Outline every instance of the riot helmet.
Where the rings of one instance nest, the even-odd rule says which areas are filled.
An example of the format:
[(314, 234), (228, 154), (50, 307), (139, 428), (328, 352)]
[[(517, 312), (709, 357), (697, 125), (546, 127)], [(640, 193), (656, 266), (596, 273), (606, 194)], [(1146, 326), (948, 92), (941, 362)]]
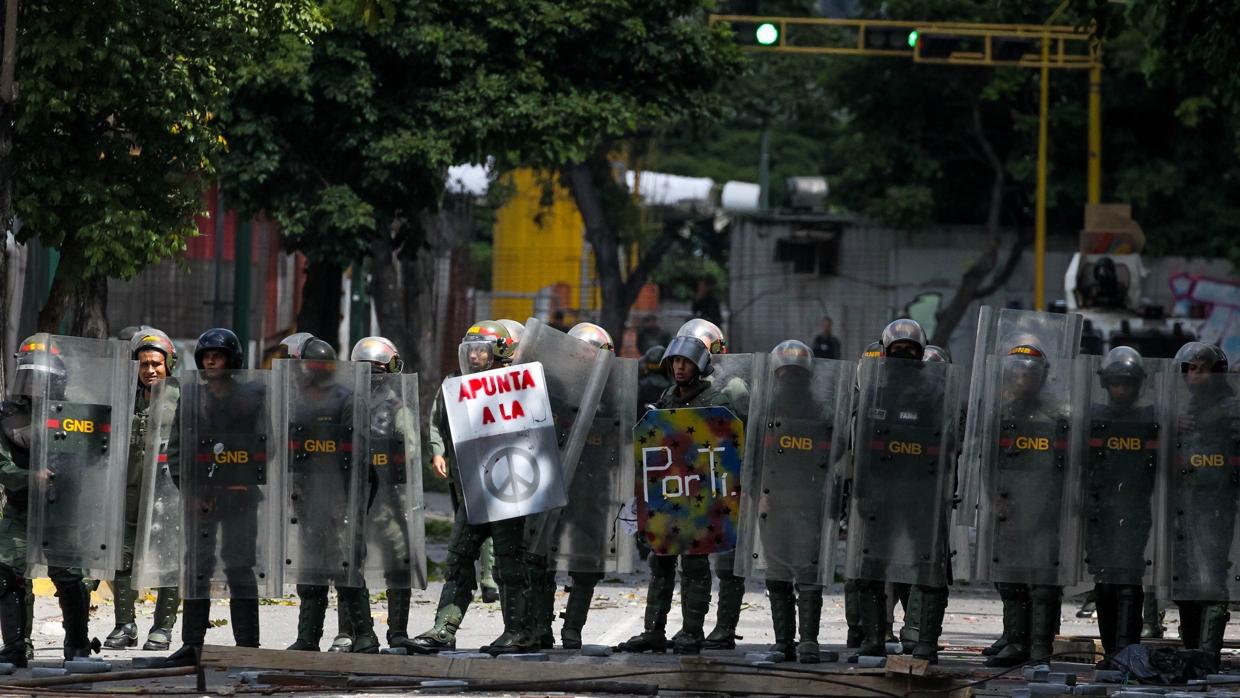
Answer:
[(614, 352), (614, 344), (610, 335), (607, 331), (597, 324), (588, 322), (581, 322), (571, 328), (567, 334), (572, 337), (586, 342), (594, 346), (604, 350)]
[(661, 361), (666, 348), (662, 345), (656, 345), (646, 349), (641, 358), (640, 372), (644, 376), (661, 370)]
[(868, 344), (861, 356), (861, 359), (874, 359), (883, 357), (883, 344), (877, 340)]
[(400, 373), (403, 369), (404, 365), (396, 347), (392, 341), (382, 336), (369, 336), (361, 339), (354, 346), (350, 355), (350, 361), (359, 362), (367, 362), (371, 364), (372, 373)]
[(1101, 367), (1098, 372), (1102, 386), (1106, 389), (1111, 401), (1118, 406), (1126, 408), (1135, 403), (1140, 394), (1141, 386), (1147, 375), (1141, 355), (1131, 347), (1121, 346), (1110, 350), (1104, 358)]
[(708, 377), (712, 371), (710, 353), (704, 343), (695, 337), (689, 336), (678, 336), (671, 341), (664, 353), (660, 363), (668, 377), (675, 380), (674, 374), (672, 370), (672, 361), (676, 356), (686, 359), (696, 367), (697, 373), (695, 379)]
[(1228, 369), (1227, 359), (1223, 352), (1216, 346), (1197, 341), (1185, 343), (1178, 351), (1174, 358), (1174, 362), (1178, 365), (1182, 373), (1226, 373)]
[(280, 345), (280, 358), (325, 361), (334, 361), (338, 358), (335, 350), (329, 343), (307, 332), (300, 332), (285, 338)]
[(208, 351), (221, 351), (226, 357), (226, 368), (231, 369), (242, 369), (244, 362), (244, 351), (238, 338), (234, 332), (225, 328), (212, 328), (201, 334), (196, 343), (194, 356), (197, 367), (202, 368), (204, 354)]
[(883, 329), (881, 340), (885, 357), (911, 359), (919, 361), (923, 358), (926, 341), (925, 334), (919, 323), (911, 319), (903, 318), (891, 322)]
[(494, 367), (500, 358), (504, 356), (511, 344), (511, 338), (506, 328), (496, 321), (484, 320), (476, 323), (468, 329), (459, 346), (458, 356), (460, 369), (463, 374), (477, 373)]
[(132, 335), (128, 341), (132, 359), (138, 359), (139, 352), (146, 350), (154, 350), (163, 353), (168, 371), (170, 372), (175, 368), (177, 357), (175, 345), (167, 334), (160, 330), (143, 325), (138, 332)]
[[(129, 339), (130, 354), (132, 359), (138, 361), (138, 385), (144, 389), (150, 389), (156, 380), (170, 376), (175, 366), (177, 357), (175, 345), (165, 333), (155, 328), (145, 327)], [(140, 354), (153, 350), (162, 356), (162, 376), (160, 365), (152, 360), (149, 356), (144, 359)]]
[(951, 355), (948, 349), (934, 345), (926, 345), (923, 357), (924, 362), (952, 363)]
[(62, 401), (65, 397), (68, 377), (66, 365), (59, 355), (59, 350), (52, 344), (50, 334), (40, 333), (29, 337), (20, 344), (15, 356), (15, 374), (11, 394), (33, 398), (40, 385), (46, 384), (48, 397)]
[(1046, 356), (1039, 346), (1028, 344), (1022, 344), (1011, 348), (1003, 360), (1003, 367), (1008, 387), (1020, 396), (1029, 397), (1038, 393), (1045, 382), (1048, 374), (1049, 366)]
[(524, 334), (524, 325), (517, 321), (510, 319), (500, 319), (496, 321), (508, 330), (511, 341), (511, 350), (510, 355), (514, 354)]
[(696, 338), (706, 346), (710, 354), (726, 354), (728, 350), (726, 337), (717, 325), (705, 319), (695, 318), (684, 323), (676, 334), (677, 337), (687, 336)]
[(774, 347), (771, 352), (770, 363), (772, 372), (778, 372), (782, 370), (795, 370), (807, 373), (812, 372), (812, 364), (813, 354), (809, 346), (798, 340), (793, 339), (783, 341)]

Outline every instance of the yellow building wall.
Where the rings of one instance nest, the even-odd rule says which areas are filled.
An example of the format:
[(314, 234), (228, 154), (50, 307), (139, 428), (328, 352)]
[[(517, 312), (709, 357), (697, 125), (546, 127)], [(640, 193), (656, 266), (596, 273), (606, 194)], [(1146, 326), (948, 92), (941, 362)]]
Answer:
[[(540, 290), (559, 284), (568, 285), (567, 320), (576, 320), (574, 310), (594, 310), (599, 305), (591, 257), (583, 266), (584, 223), (570, 193), (550, 174), (521, 169), (508, 175), (505, 183), (513, 192), (497, 213), (493, 238), (492, 263), (492, 314), (497, 318), (508, 318), (523, 322), (533, 315), (535, 297)], [(587, 299), (582, 303), (583, 267), (586, 271)], [(548, 185), (551, 195), (545, 199)]]

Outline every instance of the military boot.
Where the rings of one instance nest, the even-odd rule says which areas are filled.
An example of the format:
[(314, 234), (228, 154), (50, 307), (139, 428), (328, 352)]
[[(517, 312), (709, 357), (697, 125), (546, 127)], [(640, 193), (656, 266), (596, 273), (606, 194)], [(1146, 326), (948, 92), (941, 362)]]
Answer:
[(407, 647), (411, 651), (418, 654), (430, 654), (446, 650), (453, 650), (456, 646), (456, 635), (463, 618), (463, 612), (460, 607), (452, 603), (441, 603), (432, 628), (409, 640)]
[(1202, 603), (1194, 601), (1176, 602), (1179, 609), (1180, 619), (1179, 634), (1184, 648), (1190, 650), (1199, 649), (1202, 631)]
[(555, 572), (550, 571), (540, 574), (531, 575), (530, 597), (532, 601), (530, 623), (531, 632), (537, 641), (541, 649), (552, 649), (555, 643), (552, 625), (554, 617), (554, 603), (556, 588)]
[(682, 627), (672, 639), (673, 650), (675, 654), (699, 654), (704, 646), (704, 623), (709, 610), (711, 586), (710, 576), (692, 577), (682, 574), (681, 587), (682, 611)]
[(1050, 586), (1038, 585), (1033, 587), (1033, 594), (1029, 596), (1033, 603), (1033, 608), (1029, 618), (1029, 660), (1044, 660), (1055, 653), (1055, 636), (1059, 634), (1059, 616), (1063, 602), (1064, 589), (1059, 586)]
[(504, 654), (520, 654), (533, 652), (539, 649), (539, 641), (530, 633), (529, 625), (531, 606), (534, 596), (531, 589), (505, 583), (500, 587), (501, 609), (505, 629), (497, 639), (482, 647), (480, 651), (496, 656)]
[(1131, 645), (1140, 643), (1142, 627), (1142, 617), (1143, 593), (1141, 587), (1136, 585), (1125, 585), (1119, 587), (1116, 595), (1115, 606), (1115, 636), (1114, 651), (1118, 652)]
[(982, 655), (988, 657), (996, 655), (1006, 646), (1009, 640), (1008, 624), (1011, 601), (1008, 596), (1005, 595), (1001, 586), (996, 584), (996, 588), (1000, 593), (1003, 617), (1003, 629), (999, 638), (991, 645), (982, 650)]
[(300, 602), (298, 614), (297, 638), (286, 650), (320, 652), (320, 643), (323, 633), (325, 616), (328, 605), (328, 587), (315, 585), (297, 585), (297, 592)]
[(1227, 602), (1202, 603), (1201, 640), (1199, 646), (1204, 656), (1207, 671), (1211, 674), (1217, 674), (1219, 670), (1224, 639), (1224, 634), (1230, 617)]
[(1006, 640), (1001, 648), (987, 660), (986, 665), (993, 667), (1011, 667), (1029, 660), (1030, 622), (1031, 605), (1027, 593), (1013, 592), (1005, 596), (1003, 606), (1003, 623)]
[(780, 655), (779, 661), (794, 661), (796, 657), (796, 625), (797, 603), (792, 582), (768, 582), (769, 601), (775, 642), (769, 648), (770, 652)]
[(170, 647), (173, 629), (175, 625), (181, 600), (178, 589), (174, 587), (164, 587), (157, 590), (156, 604), (154, 614), (153, 625), (143, 646), (143, 651), (165, 651)]
[(239, 647), (260, 647), (259, 600), (255, 599), (230, 599), (230, 617), (235, 644)]
[(138, 592), (132, 589), (129, 575), (118, 574), (111, 584), (113, 593), (115, 621), (116, 625), (106, 638), (103, 647), (110, 649), (127, 649), (137, 645), (137, 628), (135, 622), (135, 608)]
[(33, 590), (33, 583), (30, 579), (26, 579), (24, 599), (25, 605), (25, 619), (23, 627), (23, 639), (26, 650), (26, 656), (27, 660), (34, 660), (34, 648), (32, 640), (32, 627), (34, 615), (35, 596)]
[(387, 589), (388, 618), (387, 622), (388, 628), (386, 638), (388, 646), (392, 648), (405, 647), (409, 641), (408, 632), (408, 622), (412, 593), (411, 589)]
[(65, 631), (65, 637), (63, 645), (64, 659), (69, 660), (89, 656), (92, 649), (98, 650), (98, 644), (93, 649), (89, 634), (89, 591), (83, 581), (79, 578), (71, 581), (66, 579), (57, 580), (53, 578), (56, 588), (56, 593), (62, 613), (62, 625)]
[(652, 575), (648, 588), (648, 595), (644, 619), (644, 631), (619, 644), (616, 649), (622, 652), (649, 652), (664, 653), (668, 648), (668, 641), (666, 635), (666, 627), (667, 617), (670, 612), (674, 590), (675, 577), (659, 576)]
[(845, 596), (845, 617), (847, 626), (846, 647), (851, 649), (860, 648), (863, 638), (860, 616), (860, 600), (857, 580), (847, 580), (844, 586)]
[(1108, 657), (1116, 653), (1117, 614), (1118, 608), (1118, 591), (1120, 587), (1112, 584), (1095, 584), (1095, 591), (1091, 594), (1094, 604), (1100, 640), (1103, 648), (1104, 657)]
[(351, 652), (377, 654), (380, 646), (375, 631), (368, 590), (364, 587), (337, 587), (338, 604), (345, 609), (350, 621), (353, 637)]
[(859, 656), (886, 656), (885, 640), (889, 626), (887, 618), (886, 596), (882, 582), (869, 582), (861, 581), (859, 589), (859, 605), (860, 623), (862, 630), (862, 642), (855, 655), (851, 656), (848, 661), (853, 663), (857, 662)]
[(205, 635), (210, 623), (210, 599), (186, 599), (184, 603), (182, 627), (182, 647), (166, 659), (165, 665), (170, 667), (189, 666), (195, 665), (198, 660), (198, 653), (205, 642)]
[(493, 603), (499, 600), (499, 590), (494, 575), (495, 560), (494, 545), (492, 538), (487, 538), (481, 546), (479, 556), (479, 585), (482, 602)]
[(1160, 639), (1164, 636), (1165, 628), (1164, 624), (1165, 618), (1165, 611), (1161, 608), (1155, 593), (1144, 593), (1142, 610), (1143, 624), (1141, 634), (1141, 638)]
[(816, 586), (810, 589), (802, 589), (797, 598), (798, 622), (800, 629), (800, 642), (797, 647), (797, 659), (799, 663), (808, 664), (815, 664), (820, 662), (820, 649), (818, 638), (823, 601), (821, 589)]
[(899, 639), (904, 654), (911, 654), (916, 646), (919, 638), (919, 633), (922, 611), (922, 594), (919, 586), (912, 586), (909, 590), (904, 607), (904, 619), (899, 635)]
[[(924, 659), (933, 665), (938, 663), (938, 642), (942, 632), (943, 621), (948, 599), (948, 589), (944, 587), (924, 587), (919, 585), (914, 587), (910, 595), (910, 612), (916, 611), (916, 627), (917, 639), (910, 653), (917, 659)], [(911, 600), (915, 597), (919, 598), (916, 602)]]
[(337, 633), (328, 649), (329, 652), (342, 653), (348, 653), (352, 651), (353, 637), (353, 629), (351, 623), (351, 618), (346, 608), (340, 603), (338, 597), (337, 610)]
[(561, 633), (562, 645), (564, 649), (580, 649), (582, 645), (582, 630), (586, 621), (592, 600), (594, 589), (594, 585), (575, 580), (570, 590), (565, 609), (561, 615), (563, 622)]
[(6, 594), (0, 598), (0, 636), (3, 640), (3, 649), (0, 649), (0, 661), (9, 663), (19, 668), (27, 667), (27, 661), (23, 632), (26, 616), (26, 607), (23, 590), (18, 588), (8, 590)]
[(735, 649), (737, 637), (735, 633), (739, 619), (745, 591), (745, 579), (734, 575), (727, 574), (719, 577), (719, 593), (715, 627), (703, 642), (702, 649), (717, 650), (728, 650)]

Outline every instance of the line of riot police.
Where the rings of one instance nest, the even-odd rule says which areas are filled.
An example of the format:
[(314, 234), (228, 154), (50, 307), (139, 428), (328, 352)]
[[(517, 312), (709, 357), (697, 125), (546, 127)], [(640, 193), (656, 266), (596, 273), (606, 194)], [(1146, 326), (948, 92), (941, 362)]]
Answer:
[[(1235, 520), (1240, 511), (1240, 409), (1235, 378), (1218, 348), (1190, 342), (1173, 361), (1148, 359), (1125, 347), (1102, 357), (1079, 357), (1080, 316), (983, 308), (970, 381), (911, 319), (892, 322), (859, 363), (815, 358), (799, 340), (783, 341), (769, 353), (729, 354), (723, 332), (704, 320), (689, 321), (657, 358), (620, 359), (604, 329), (586, 322), (565, 333), (536, 320), (475, 322), (460, 344), (460, 371), (446, 378), (428, 420), (428, 457), (437, 473), (450, 479), (456, 514), (433, 626), (411, 638), (407, 630), (412, 589), (426, 587), (417, 378), (407, 373), (391, 341), (368, 336), (341, 362), (327, 343), (304, 333), (287, 338), (271, 370), (245, 370), (242, 346), (226, 328), (206, 331), (195, 346), (196, 369), (176, 372), (176, 348), (163, 332), (143, 326), (125, 343), (38, 334), (22, 343), (0, 433), (0, 480), (7, 494), (0, 541), (0, 659), (24, 666), (29, 635), (27, 577), (47, 572), (56, 584), (64, 618), (66, 659), (88, 655), (88, 579), (112, 579), (118, 605), (108, 648), (136, 646), (133, 603), (138, 588), (160, 590), (146, 649), (168, 648), (180, 598), (185, 600), (181, 648), (168, 663), (193, 664), (204, 641), (212, 598), (227, 598), (237, 645), (259, 645), (259, 602), (293, 585), (301, 602), (295, 650), (319, 650), (331, 585), (340, 597), (336, 651), (379, 652), (368, 589), (387, 589), (389, 648), (414, 654), (451, 650), (479, 582), (473, 566), (493, 540), (504, 632), (482, 650), (498, 655), (551, 648), (557, 571), (571, 580), (560, 642), (579, 649), (595, 586), (607, 573), (628, 572), (645, 556), (652, 572), (642, 631), (618, 650), (690, 653), (734, 647), (746, 578), (762, 569), (770, 599), (775, 651), (788, 661), (818, 662), (823, 588), (835, 580), (837, 540), (844, 536), (848, 644), (861, 656), (886, 654), (892, 602), (904, 604), (904, 651), (936, 662), (950, 585), (959, 579), (994, 583), (1003, 601), (1004, 634), (986, 651), (993, 666), (1010, 666), (1052, 654), (1064, 586), (1094, 582), (1107, 659), (1141, 639), (1142, 599), (1150, 593), (1179, 605), (1183, 643), (1216, 669), (1231, 598), (1240, 587)], [(508, 391), (537, 396), (477, 413), (475, 396)], [(670, 640), (665, 630), (680, 566), (684, 625)], [(716, 627), (706, 634), (712, 558), (719, 587)]]

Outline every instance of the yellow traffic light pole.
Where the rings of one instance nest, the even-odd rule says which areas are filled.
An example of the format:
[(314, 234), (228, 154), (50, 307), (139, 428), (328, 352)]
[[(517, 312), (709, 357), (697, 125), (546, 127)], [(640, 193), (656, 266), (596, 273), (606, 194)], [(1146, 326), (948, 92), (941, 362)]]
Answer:
[[(915, 62), (947, 65), (1034, 68), (1040, 69), (1040, 94), (1036, 186), (1034, 307), (1039, 310), (1045, 308), (1045, 269), (1049, 99), (1049, 69), (1083, 69), (1089, 71), (1087, 197), (1088, 203), (1099, 203), (1101, 196), (1101, 48), (1089, 33), (1071, 26), (887, 20), (711, 15), (710, 23), (773, 25), (778, 31), (775, 41), (768, 45), (746, 46), (750, 51), (803, 54), (902, 57), (912, 57)], [(928, 36), (973, 43), (970, 51), (952, 51), (946, 58), (923, 55), (923, 40)], [(1000, 40), (1040, 43), (1040, 55), (1034, 57), (1022, 52), (1013, 58), (1000, 55), (996, 48)], [(881, 32), (906, 31), (917, 40), (907, 48), (895, 46), (878, 47), (868, 39)], [(789, 28), (806, 28), (808, 41), (790, 41)]]

